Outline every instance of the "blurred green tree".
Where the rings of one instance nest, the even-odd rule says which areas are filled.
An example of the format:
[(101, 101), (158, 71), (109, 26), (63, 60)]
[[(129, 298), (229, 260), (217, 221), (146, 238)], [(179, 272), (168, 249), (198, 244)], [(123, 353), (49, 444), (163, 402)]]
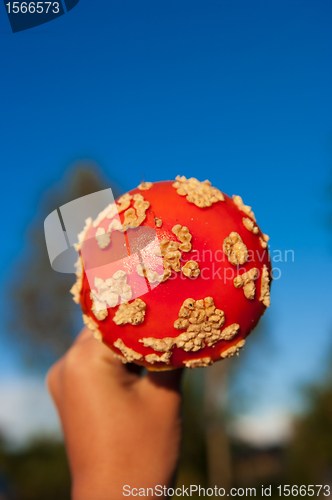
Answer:
[(177, 487), (188, 487), (192, 484), (199, 484), (206, 487), (208, 483), (207, 454), (206, 439), (206, 427), (204, 401), (204, 369), (200, 370), (186, 370), (184, 374), (183, 387), (184, 398), (182, 411), (183, 419), (183, 435), (177, 482)]
[(291, 484), (330, 484), (332, 487), (332, 375), (332, 369), (326, 378), (325, 382), (319, 386), (312, 386), (307, 389), (307, 412), (295, 422), (293, 436), (288, 448), (288, 468)]
[(8, 451), (5, 447), (0, 445), (0, 461), (1, 473), (6, 484), (5, 489), (6, 494), (5, 498), (9, 500), (70, 500), (70, 494), (71, 480), (64, 447), (62, 443), (55, 442), (45, 439), (30, 444), (23, 449), (12, 451)]

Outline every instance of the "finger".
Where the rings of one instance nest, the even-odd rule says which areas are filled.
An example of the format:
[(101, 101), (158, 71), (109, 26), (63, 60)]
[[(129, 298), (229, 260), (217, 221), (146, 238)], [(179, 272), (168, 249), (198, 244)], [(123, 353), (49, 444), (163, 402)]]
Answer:
[(61, 401), (62, 385), (63, 369), (65, 361), (64, 356), (54, 363), (48, 371), (45, 378), (45, 384), (47, 389), (59, 412), (60, 412)]
[[(45, 377), (45, 384), (48, 391), (56, 406), (59, 407), (61, 400), (61, 396), (62, 388), (61, 388), (64, 366), (66, 362), (66, 354), (63, 356), (50, 367)], [(92, 336), (91, 332), (88, 328), (83, 328), (76, 338), (73, 345), (78, 344), (84, 342)]]
[(146, 376), (141, 379), (141, 385), (146, 388), (147, 391), (157, 392), (162, 390), (176, 392), (181, 394), (181, 387), (182, 377), (184, 370), (182, 369), (173, 369), (173, 370), (157, 372), (157, 371), (148, 372)]
[(90, 330), (86, 327), (84, 327), (77, 336), (74, 341), (73, 345), (76, 344), (80, 343), (85, 341), (93, 336), (92, 331)]
[(157, 420), (162, 419), (165, 425), (167, 421), (172, 426), (181, 425), (181, 406), (182, 402), (181, 383), (181, 379), (184, 369), (176, 369), (176, 370), (160, 372), (150, 372), (137, 383), (137, 387), (140, 393), (141, 398), (145, 401), (145, 405), (149, 412), (154, 415)]
[(173, 369), (173, 370), (157, 372), (157, 371), (148, 372), (146, 376), (149, 382), (157, 387), (163, 387), (171, 389), (180, 390), (181, 386), (182, 377), (184, 370), (182, 369)]
[[(109, 356), (107, 356), (107, 361), (105, 357), (104, 359), (108, 362), (114, 365), (118, 365), (119, 370), (124, 370), (129, 373), (135, 375), (135, 374), (140, 378), (146, 367), (138, 365), (134, 363), (125, 363), (109, 348), (108, 352)], [(81, 331), (76, 338), (73, 345), (81, 344), (89, 341), (93, 342), (93, 335), (92, 331), (85, 327)]]
[(146, 370), (144, 366), (141, 366), (134, 363), (128, 363), (124, 365), (128, 372), (134, 374), (135, 374), (139, 377), (141, 377), (145, 370)]
[(99, 377), (105, 377), (106, 383), (111, 384), (115, 387), (122, 388), (126, 388), (139, 380), (142, 368), (132, 364), (124, 364), (120, 358), (107, 346), (103, 343), (96, 340), (91, 331), (87, 329), (83, 329), (72, 346), (67, 353), (65, 357), (66, 369), (66, 374), (73, 374), (78, 376), (82, 381), (86, 381), (88, 378), (99, 379)]

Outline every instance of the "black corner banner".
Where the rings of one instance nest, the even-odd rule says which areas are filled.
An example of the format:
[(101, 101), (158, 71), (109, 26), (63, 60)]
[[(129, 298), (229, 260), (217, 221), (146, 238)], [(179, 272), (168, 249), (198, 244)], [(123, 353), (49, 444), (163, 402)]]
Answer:
[(77, 4), (78, 4), (79, 0), (64, 0), (67, 11), (67, 12), (74, 8)]
[[(18, 0), (20, 1), (3, 0), (13, 33), (19, 32), (25, 30), (35, 27), (53, 20), (65, 14), (65, 11), (61, 0), (51, 1), (26, 1)], [(67, 12), (73, 9), (78, 4), (79, 0), (64, 0)]]

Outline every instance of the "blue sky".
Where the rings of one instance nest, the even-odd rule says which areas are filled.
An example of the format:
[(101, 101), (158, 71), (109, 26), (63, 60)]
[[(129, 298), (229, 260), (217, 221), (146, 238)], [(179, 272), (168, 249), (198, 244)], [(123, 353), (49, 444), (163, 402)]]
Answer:
[[(332, 6), (329, 1), (219, 0), (169, 2), (81, 0), (71, 12), (52, 22), (25, 32), (12, 34), (4, 7), (0, 6), (1, 75), (0, 132), (2, 186), (0, 201), (3, 215), (3, 244), (0, 250), (0, 277), (4, 291), (17, 257), (24, 251), (24, 234), (37, 209), (43, 191), (62, 178), (68, 166), (80, 159), (92, 159), (125, 191), (137, 185), (144, 174), (146, 180), (172, 179), (178, 174), (211, 180), (212, 184), (228, 194), (240, 194), (246, 203), (252, 205), (261, 228), (271, 236), (271, 250), (294, 250), (295, 262), (273, 263), (282, 270), (281, 278), (273, 284), (272, 305), (266, 316), (273, 353), (249, 353), (264, 375), (256, 405), (256, 413), (270, 410), (290, 412), (297, 408), (297, 386), (322, 374), (330, 342), (332, 327), (330, 307), (331, 259), (332, 167), (332, 69)], [(1, 340), (0, 373), (4, 381), (20, 376), (21, 368), (12, 348)]]

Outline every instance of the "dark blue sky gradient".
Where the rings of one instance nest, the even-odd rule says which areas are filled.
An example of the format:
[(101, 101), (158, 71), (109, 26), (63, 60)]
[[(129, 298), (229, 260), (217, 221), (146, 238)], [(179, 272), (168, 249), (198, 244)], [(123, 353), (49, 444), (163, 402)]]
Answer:
[[(230, 194), (240, 194), (246, 203), (252, 205), (261, 228), (271, 236), (271, 250), (294, 249), (296, 262), (281, 263), (282, 276), (273, 286), (271, 310), (267, 314), (275, 347), (275, 356), (267, 371), (261, 403), (292, 408), (292, 390), (297, 383), (317, 376), (329, 344), (332, 321), (330, 310), (331, 294), (330, 237), (328, 224), (332, 196), (327, 193), (332, 180), (332, 64), (332, 5), (330, 1), (237, 0), (162, 2), (81, 0), (71, 12), (50, 23), (22, 33), (11, 34), (4, 7), (0, 6), (1, 80), (0, 128), (2, 184), (3, 244), (0, 251), (0, 276), (5, 284), (16, 258), (24, 248), (24, 231), (35, 213), (42, 193), (49, 185), (59, 180), (72, 162), (85, 158), (95, 160), (124, 191), (135, 187), (144, 175), (146, 180), (172, 179), (178, 174), (211, 180), (213, 185)], [(7, 370), (13, 366), (13, 353), (7, 348), (1, 353)]]

